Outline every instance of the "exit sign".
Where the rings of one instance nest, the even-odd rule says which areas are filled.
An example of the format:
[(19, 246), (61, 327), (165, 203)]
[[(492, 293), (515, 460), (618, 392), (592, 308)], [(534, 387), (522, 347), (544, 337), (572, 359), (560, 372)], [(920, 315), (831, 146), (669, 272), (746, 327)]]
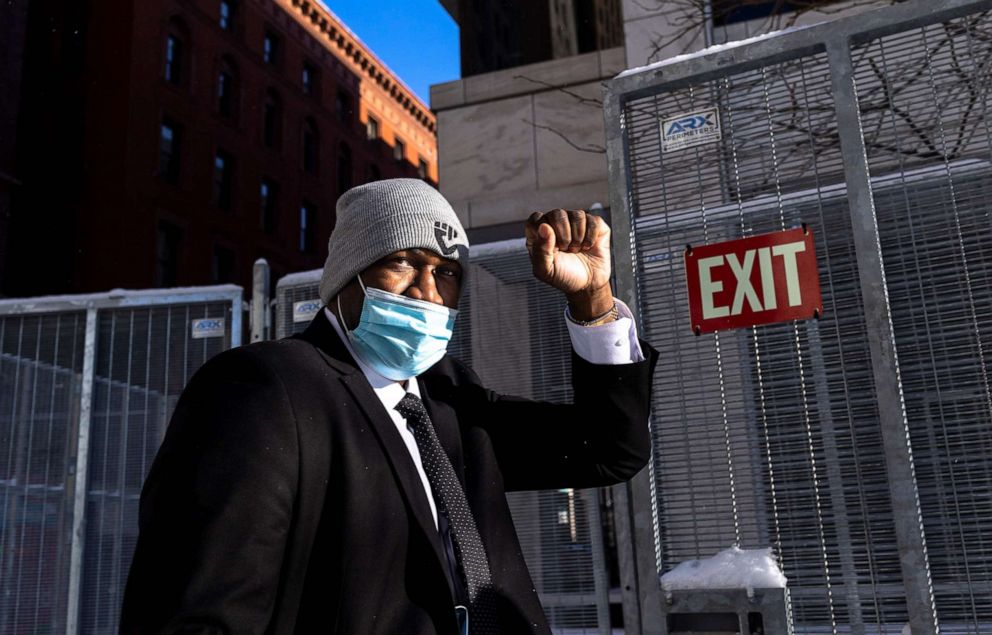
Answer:
[(685, 265), (691, 325), (696, 334), (798, 319), (820, 318), (823, 312), (816, 256), (812, 231), (806, 226), (795, 229), (731, 241), (685, 248)]

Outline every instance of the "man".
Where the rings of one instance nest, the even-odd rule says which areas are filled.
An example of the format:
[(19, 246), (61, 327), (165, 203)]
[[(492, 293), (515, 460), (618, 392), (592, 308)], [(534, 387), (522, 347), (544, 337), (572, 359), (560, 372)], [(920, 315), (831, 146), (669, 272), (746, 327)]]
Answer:
[(444, 354), (465, 276), (468, 243), (456, 215), (438, 191), (415, 179), (395, 179), (358, 186), (342, 195), (319, 290), (325, 308), (301, 336), (237, 348), (210, 359), (185, 388), (142, 493), (139, 538), (124, 598), (121, 632), (325, 633), (360, 634), (549, 633), (546, 621), (520, 551), (504, 493), (509, 490), (604, 486), (632, 477), (650, 456), (647, 421), (653, 350), (645, 360), (626, 307), (614, 300), (609, 284), (609, 230), (602, 220), (579, 211), (535, 213), (525, 225), (534, 275), (565, 293), (572, 341), (575, 405), (550, 404), (499, 395), (483, 388), (471, 370)]

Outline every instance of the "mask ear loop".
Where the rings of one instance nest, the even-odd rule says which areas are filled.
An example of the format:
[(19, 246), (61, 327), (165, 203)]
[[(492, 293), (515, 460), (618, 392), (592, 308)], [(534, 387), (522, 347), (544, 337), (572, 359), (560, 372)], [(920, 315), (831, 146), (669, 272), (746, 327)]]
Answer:
[[(346, 332), (350, 331), (347, 326), (343, 316), (340, 304), (340, 292), (336, 296), (337, 310), (341, 325)], [(361, 279), (360, 274), (356, 274), (356, 277), (363, 291), (363, 296), (367, 296), (367, 291), (365, 285)]]

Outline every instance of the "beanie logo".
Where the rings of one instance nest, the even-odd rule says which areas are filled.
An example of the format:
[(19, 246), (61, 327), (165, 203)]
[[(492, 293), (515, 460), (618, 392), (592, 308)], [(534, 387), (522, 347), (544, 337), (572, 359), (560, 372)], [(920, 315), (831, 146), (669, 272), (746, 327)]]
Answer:
[(436, 239), (440, 248), (441, 254), (446, 256), (450, 255), (456, 251), (456, 245), (450, 244), (450, 241), (458, 239), (458, 233), (455, 228), (445, 223), (439, 221), (434, 223), (434, 231)]

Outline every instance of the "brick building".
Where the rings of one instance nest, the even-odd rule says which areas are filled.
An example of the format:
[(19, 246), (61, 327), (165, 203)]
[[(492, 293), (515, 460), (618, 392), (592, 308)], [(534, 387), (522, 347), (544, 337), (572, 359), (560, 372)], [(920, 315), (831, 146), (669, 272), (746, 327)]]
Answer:
[(21, 185), (13, 194), (2, 293), (12, 296), (232, 282), (249, 286), (253, 261), (265, 257), (276, 275), (321, 266), (338, 195), (353, 184), (403, 175), (437, 182), (435, 122), (430, 110), (323, 5), (301, 0), (115, 0), (82, 4), (64, 1), (29, 4), (16, 164)]

